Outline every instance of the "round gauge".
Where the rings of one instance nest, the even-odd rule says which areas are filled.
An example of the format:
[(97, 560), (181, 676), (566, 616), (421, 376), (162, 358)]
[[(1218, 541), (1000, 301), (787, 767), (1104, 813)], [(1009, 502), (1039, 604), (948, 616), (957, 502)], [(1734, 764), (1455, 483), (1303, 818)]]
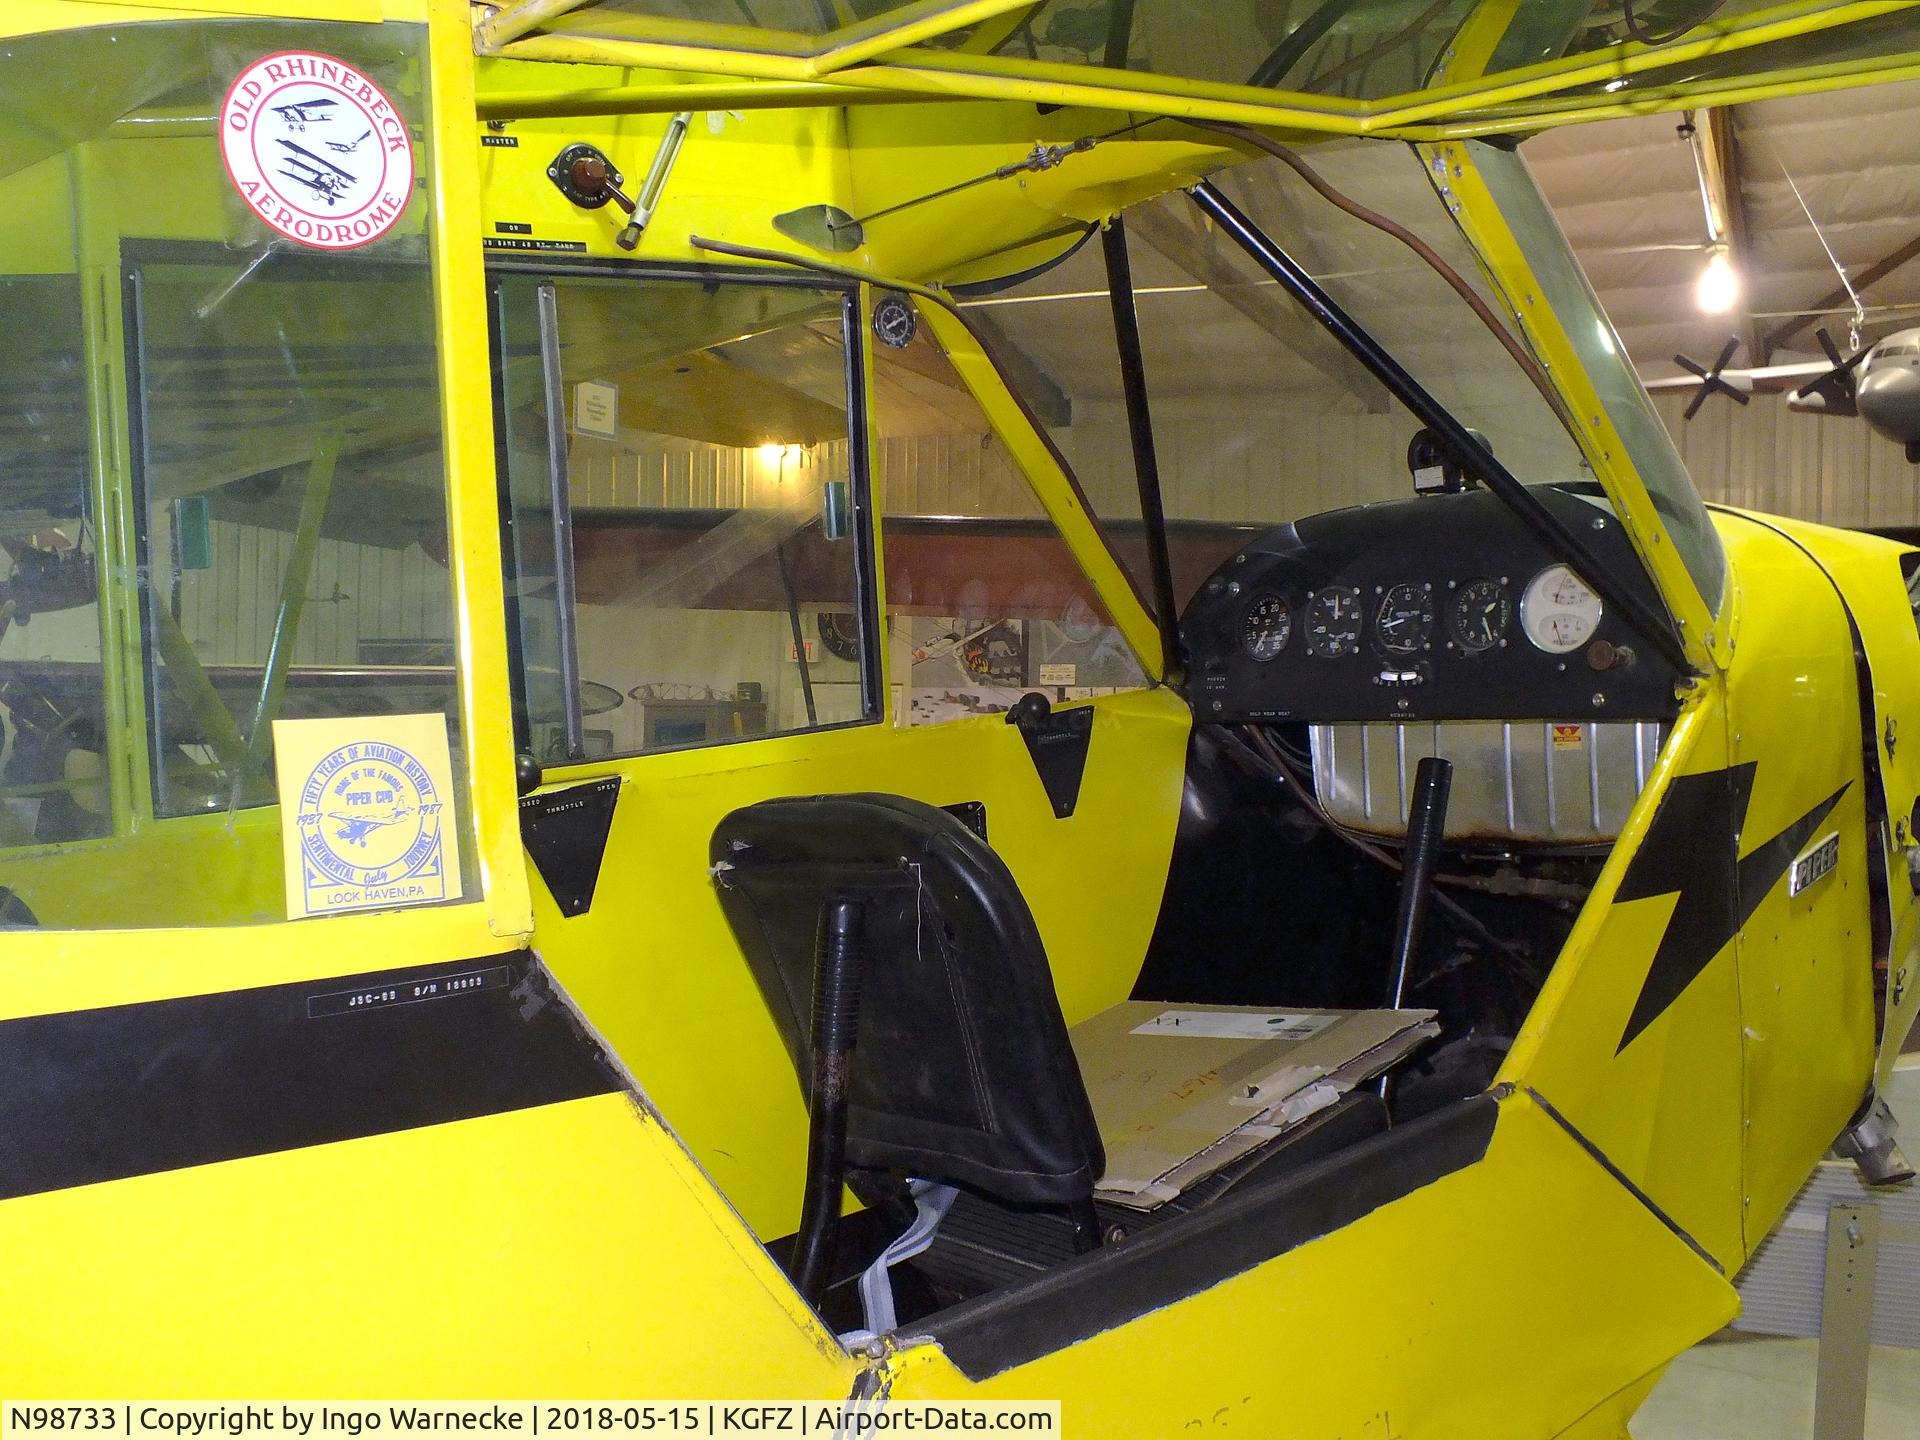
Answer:
[(1457, 588), (1451, 597), (1448, 608), (1448, 631), (1453, 644), (1464, 654), (1477, 654), (1493, 648), (1503, 641), (1511, 618), (1512, 605), (1505, 586), (1498, 579), (1482, 578), (1468, 581)]
[(1290, 635), (1291, 615), (1286, 601), (1279, 596), (1268, 594), (1255, 599), (1245, 610), (1242, 622), (1242, 643), (1246, 654), (1255, 662), (1266, 662), (1276, 657), (1284, 648)]
[(917, 333), (917, 317), (911, 304), (901, 295), (887, 295), (874, 306), (872, 321), (875, 336), (890, 348), (903, 349), (912, 343)]
[(1549, 654), (1566, 654), (1581, 647), (1593, 638), (1603, 614), (1602, 600), (1565, 565), (1554, 565), (1534, 576), (1522, 595), (1519, 611), (1522, 630), (1533, 645)]
[(1352, 653), (1358, 647), (1361, 630), (1360, 592), (1353, 587), (1331, 586), (1314, 592), (1306, 608), (1304, 622), (1307, 646), (1310, 654), (1324, 658), (1333, 658)]
[(1428, 644), (1434, 624), (1434, 611), (1430, 585), (1400, 584), (1386, 590), (1376, 613), (1375, 626), (1376, 636), (1382, 649), (1391, 654), (1406, 655), (1418, 652)]

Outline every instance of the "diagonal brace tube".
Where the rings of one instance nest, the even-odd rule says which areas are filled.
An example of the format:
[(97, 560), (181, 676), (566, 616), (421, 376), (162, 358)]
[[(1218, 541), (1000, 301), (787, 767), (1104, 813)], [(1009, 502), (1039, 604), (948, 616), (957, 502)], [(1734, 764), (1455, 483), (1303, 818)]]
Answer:
[(1368, 367), (1397, 399), (1436, 435), (1463, 467), (1483, 480), (1549, 548), (1571, 564), (1581, 577), (1654, 648), (1685, 674), (1693, 671), (1669, 619), (1622, 583), (1579, 536), (1570, 530), (1517, 479), (1494, 454), (1337, 304), (1312, 277), (1211, 183), (1203, 181), (1187, 192), (1202, 211), (1308, 311), (1312, 318)]

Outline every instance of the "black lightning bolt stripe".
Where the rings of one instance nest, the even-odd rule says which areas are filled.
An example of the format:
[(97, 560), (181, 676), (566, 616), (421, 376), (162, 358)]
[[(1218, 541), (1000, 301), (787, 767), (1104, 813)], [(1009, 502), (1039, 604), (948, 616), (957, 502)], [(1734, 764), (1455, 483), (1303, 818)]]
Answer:
[(1721, 770), (1678, 777), (1672, 782), (1616, 893), (1616, 903), (1669, 895), (1678, 897), (1615, 1053), (1619, 1053), (1674, 1003), (1744, 925), (1849, 788), (1851, 780), (1788, 827), (1741, 858), (1736, 858), (1738, 838), (1750, 801), (1756, 765), (1750, 762)]

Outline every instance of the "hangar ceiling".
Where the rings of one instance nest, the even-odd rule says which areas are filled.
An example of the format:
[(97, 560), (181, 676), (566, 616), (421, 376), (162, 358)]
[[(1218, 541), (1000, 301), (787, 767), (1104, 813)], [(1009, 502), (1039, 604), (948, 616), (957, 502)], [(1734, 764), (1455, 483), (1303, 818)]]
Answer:
[[(1709, 363), (1732, 334), (1743, 338), (1734, 368), (1816, 358), (1816, 323), (1846, 347), (1852, 311), (1821, 237), (1860, 290), (1866, 309), (1863, 342), (1920, 322), (1920, 80), (1748, 104), (1728, 109), (1740, 216), (1734, 257), (1745, 281), (1741, 303), (1727, 315), (1701, 314), (1693, 291), (1710, 249), (1693, 150), (1677, 131), (1682, 115), (1670, 113), (1558, 128), (1527, 139), (1521, 147), (1635, 363), (1649, 381), (1678, 375), (1676, 351)], [(1316, 388), (1333, 411), (1373, 408), (1311, 322), (1205, 225), (1177, 193), (1128, 212), (1149, 372), (1156, 394), (1252, 396)], [(1002, 333), (1004, 355), (1022, 364), (1031, 390), (1056, 399), (1064, 416), (1074, 400), (1117, 400), (1118, 386), (1099, 247), (1089, 245), (1044, 274), (970, 305), (975, 315)], [(1419, 263), (1321, 204), (1269, 159), (1234, 167), (1220, 181), (1242, 205), (1291, 244), (1310, 229), (1322, 254), (1303, 257), (1315, 272), (1376, 281), (1379, 295), (1408, 284)], [(1407, 322), (1385, 339), (1420, 374), (1446, 365), (1464, 313), (1447, 295), (1407, 288), (1388, 313)], [(1379, 187), (1400, 147), (1336, 140), (1306, 152), (1317, 166), (1373, 204), (1384, 204)], [(1474, 263), (1434, 215), (1419, 227), (1470, 272)], [(1363, 303), (1359, 313), (1371, 325), (1382, 313)]]
[[(1707, 256), (1704, 210), (1691, 148), (1676, 132), (1680, 115), (1664, 114), (1567, 127), (1529, 138), (1521, 147), (1636, 363), (1648, 378), (1676, 375), (1675, 351), (1708, 363), (1735, 332), (1774, 350), (1773, 364), (1818, 354), (1811, 324), (1823, 323), (1844, 348), (1852, 306), (1833, 297), (1841, 285), (1820, 235), (1858, 286), (1889, 259), (1904, 261), (1860, 290), (1868, 312), (1865, 340), (1920, 322), (1920, 80), (1759, 102), (1730, 107), (1737, 195), (1744, 214), (1745, 254), (1734, 255), (1745, 285), (1742, 304), (1728, 315), (1702, 315), (1693, 288)], [(1762, 364), (1744, 347), (1734, 365)]]

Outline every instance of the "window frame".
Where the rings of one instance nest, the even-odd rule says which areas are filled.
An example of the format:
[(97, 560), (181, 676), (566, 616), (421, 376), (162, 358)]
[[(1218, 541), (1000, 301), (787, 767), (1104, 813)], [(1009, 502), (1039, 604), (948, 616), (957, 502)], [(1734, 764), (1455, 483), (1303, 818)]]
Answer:
[(515, 280), (535, 286), (543, 387), (550, 398), (563, 397), (557, 308), (541, 304), (537, 292), (569, 282), (736, 284), (812, 291), (840, 296), (847, 423), (849, 504), (854, 552), (852, 609), (860, 626), (861, 717), (735, 737), (721, 737), (584, 755), (585, 718), (580, 694), (572, 510), (564, 452), (557, 445), (552, 409), (546, 438), (548, 499), (555, 530), (554, 560), (561, 652), (562, 727), (569, 754), (549, 767), (556, 770), (585, 768), (655, 756), (860, 728), (888, 723), (878, 562), (879, 539), (871, 463), (865, 337), (866, 283), (809, 272), (788, 273), (747, 266), (634, 262), (596, 257), (503, 256), (486, 257), (486, 291), (495, 449), (495, 484), (498, 498), (512, 723), (516, 753), (534, 755), (517, 587), (516, 523), (510, 479), (505, 368), (507, 285)]
[[(235, 253), (215, 240), (122, 238), (118, 266), (124, 354), (128, 488), (127, 514), (123, 522), (137, 577), (154, 577), (155, 563), (150, 506), (149, 397), (146, 391), (148, 337), (141, 278), (148, 267), (171, 265), (233, 265)], [(145, 771), (134, 776), (133, 804), (137, 823), (187, 824), (276, 811), (281, 803), (277, 791), (265, 799), (244, 799), (218, 810), (174, 810), (164, 806), (159, 788), (165, 735), (159, 712), (164, 664), (154, 611), (155, 586), (149, 582), (133, 585), (138, 626), (131, 679), (138, 687), (138, 713), (142, 730), (131, 747), (142, 757)], [(381, 254), (365, 255), (272, 247), (255, 256), (245, 274), (289, 264), (307, 277), (357, 277), (372, 271), (422, 270), (434, 291), (433, 307), (438, 308), (438, 283), (430, 254), (409, 258)], [(471, 744), (457, 699), (463, 685), (464, 664), (457, 625), (445, 637), (451, 652), (453, 722), (461, 727), (461, 752)], [(438, 487), (449, 535), (453, 527), (450, 459), (446, 459), (445, 398), (437, 395), (436, 411), (444, 455)], [(471, 765), (456, 752), (456, 781), (471, 786)], [(447, 583), (457, 611), (459, 586), (449, 557)], [(435, 378), (440, 378), (439, 356), (435, 355)]]

